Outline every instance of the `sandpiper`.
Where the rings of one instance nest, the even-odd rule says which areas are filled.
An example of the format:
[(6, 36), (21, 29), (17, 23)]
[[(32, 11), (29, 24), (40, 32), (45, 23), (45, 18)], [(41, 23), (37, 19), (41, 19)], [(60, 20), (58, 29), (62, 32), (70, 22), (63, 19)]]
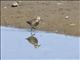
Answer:
[(41, 20), (39, 16), (38, 15), (36, 19), (29, 20), (25, 22), (27, 23), (32, 27), (30, 28), (36, 29), (36, 28), (39, 24)]

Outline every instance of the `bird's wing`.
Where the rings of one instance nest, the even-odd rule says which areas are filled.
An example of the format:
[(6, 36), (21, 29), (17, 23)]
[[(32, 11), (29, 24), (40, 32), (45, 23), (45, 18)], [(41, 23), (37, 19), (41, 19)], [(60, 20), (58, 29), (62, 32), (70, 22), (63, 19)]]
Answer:
[(30, 21), (26, 21), (26, 24), (27, 22), (30, 26), (31, 24), (31, 22)]

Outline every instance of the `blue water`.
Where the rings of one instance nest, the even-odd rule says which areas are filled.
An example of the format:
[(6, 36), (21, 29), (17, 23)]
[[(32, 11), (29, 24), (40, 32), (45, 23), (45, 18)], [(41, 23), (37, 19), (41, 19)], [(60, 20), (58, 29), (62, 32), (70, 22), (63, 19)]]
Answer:
[(79, 42), (80, 38), (80, 37), (70, 36), (66, 35), (68, 36), (61, 34), (52, 33), (42, 32), (44, 31), (34, 32), (36, 33), (35, 38), (36, 36), (38, 40), (40, 45), (41, 45), (40, 47), (36, 49), (37, 48), (32, 47), (34, 46), (30, 44), (25, 38), (29, 37), (30, 36), (30, 32), (28, 31), (26, 30), (28, 29), (21, 29), (6, 27), (1, 27), (1, 56), (2, 60), (78, 60), (79, 58), (80, 51), (79, 53), (80, 45), (80, 43), (79, 45), (80, 41)]

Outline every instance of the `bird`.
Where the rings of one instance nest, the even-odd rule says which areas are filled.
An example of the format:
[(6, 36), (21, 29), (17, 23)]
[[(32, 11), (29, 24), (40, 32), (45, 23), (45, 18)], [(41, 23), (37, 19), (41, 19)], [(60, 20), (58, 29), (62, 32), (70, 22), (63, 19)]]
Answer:
[(38, 17), (35, 19), (29, 20), (25, 22), (28, 23), (31, 27), (32, 29), (36, 29), (39, 24), (41, 20), (40, 16), (36, 16)]
[(35, 48), (39, 48), (40, 46), (38, 43), (38, 39), (32, 35), (30, 37), (26, 38), (30, 44), (31, 43)]

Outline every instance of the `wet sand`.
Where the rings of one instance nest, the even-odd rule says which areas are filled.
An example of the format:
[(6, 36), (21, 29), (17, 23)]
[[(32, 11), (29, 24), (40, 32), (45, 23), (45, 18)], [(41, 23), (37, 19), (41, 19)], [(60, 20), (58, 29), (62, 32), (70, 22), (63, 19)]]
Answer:
[(38, 29), (42, 31), (45, 31), (64, 34), (68, 35), (67, 34), (69, 35), (80, 36), (80, 27), (79, 29), (80, 23), (80, 7), (79, 9), (80, 5), (80, 1), (24, 1), (20, 2), (20, 6), (16, 7), (11, 7), (13, 1), (1, 1), (1, 25), (4, 26), (8, 26), (20, 28), (29, 28), (29, 25), (27, 24), (26, 23), (27, 20), (31, 20), (32, 18), (36, 18), (36, 16), (40, 16), (43, 21), (39, 24)]

